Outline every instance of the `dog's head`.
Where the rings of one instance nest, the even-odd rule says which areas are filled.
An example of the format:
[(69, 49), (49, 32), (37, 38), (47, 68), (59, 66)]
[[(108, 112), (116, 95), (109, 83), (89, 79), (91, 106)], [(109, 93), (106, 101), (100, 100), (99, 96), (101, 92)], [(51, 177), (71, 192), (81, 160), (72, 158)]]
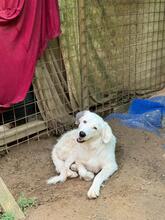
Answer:
[(78, 126), (78, 134), (77, 141), (80, 143), (93, 139), (93, 140), (96, 139), (101, 138), (104, 143), (109, 143), (112, 136), (112, 131), (109, 125), (98, 115), (92, 112), (88, 111), (83, 111), (76, 114), (76, 123)]

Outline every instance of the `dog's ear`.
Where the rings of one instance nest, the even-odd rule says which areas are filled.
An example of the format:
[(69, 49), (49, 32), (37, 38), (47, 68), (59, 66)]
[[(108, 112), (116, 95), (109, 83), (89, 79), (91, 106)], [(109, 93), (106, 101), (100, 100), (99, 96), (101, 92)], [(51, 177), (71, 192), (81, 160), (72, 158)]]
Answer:
[(106, 145), (109, 141), (110, 142), (112, 135), (112, 131), (110, 127), (107, 122), (104, 122), (104, 124), (102, 130), (102, 140)]
[(76, 118), (75, 123), (77, 126), (79, 124), (79, 120), (81, 117), (85, 115), (85, 113), (89, 112), (86, 110), (84, 111), (79, 112), (76, 114)]

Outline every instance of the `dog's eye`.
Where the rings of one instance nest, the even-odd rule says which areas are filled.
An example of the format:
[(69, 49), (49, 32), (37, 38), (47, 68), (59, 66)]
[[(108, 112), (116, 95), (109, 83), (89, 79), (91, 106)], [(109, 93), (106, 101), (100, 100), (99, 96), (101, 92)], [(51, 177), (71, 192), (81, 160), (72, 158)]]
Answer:
[(87, 123), (86, 119), (85, 121), (84, 119), (83, 123)]
[(93, 127), (93, 129), (97, 130), (97, 127)]

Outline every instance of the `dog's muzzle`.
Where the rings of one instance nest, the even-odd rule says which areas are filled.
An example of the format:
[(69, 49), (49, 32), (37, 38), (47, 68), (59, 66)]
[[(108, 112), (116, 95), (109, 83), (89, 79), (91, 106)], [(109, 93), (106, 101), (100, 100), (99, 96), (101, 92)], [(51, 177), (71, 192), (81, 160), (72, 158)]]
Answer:
[(82, 143), (86, 141), (82, 138), (86, 137), (86, 133), (82, 131), (79, 132), (79, 137), (77, 138), (77, 142), (80, 143)]
[(77, 142), (80, 143), (84, 143), (86, 141), (84, 140), (79, 137), (78, 139), (77, 137)]

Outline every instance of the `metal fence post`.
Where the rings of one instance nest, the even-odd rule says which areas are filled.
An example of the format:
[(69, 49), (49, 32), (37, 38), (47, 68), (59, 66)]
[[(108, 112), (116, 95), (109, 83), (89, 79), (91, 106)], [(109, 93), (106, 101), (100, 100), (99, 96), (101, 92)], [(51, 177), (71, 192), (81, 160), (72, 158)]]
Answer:
[(81, 83), (81, 109), (87, 109), (89, 106), (89, 99), (88, 82), (88, 76), (87, 59), (87, 46), (86, 29), (86, 22), (85, 5), (85, 0), (79, 0), (78, 3), (78, 12), (79, 30), (79, 40), (80, 58), (80, 65)]

